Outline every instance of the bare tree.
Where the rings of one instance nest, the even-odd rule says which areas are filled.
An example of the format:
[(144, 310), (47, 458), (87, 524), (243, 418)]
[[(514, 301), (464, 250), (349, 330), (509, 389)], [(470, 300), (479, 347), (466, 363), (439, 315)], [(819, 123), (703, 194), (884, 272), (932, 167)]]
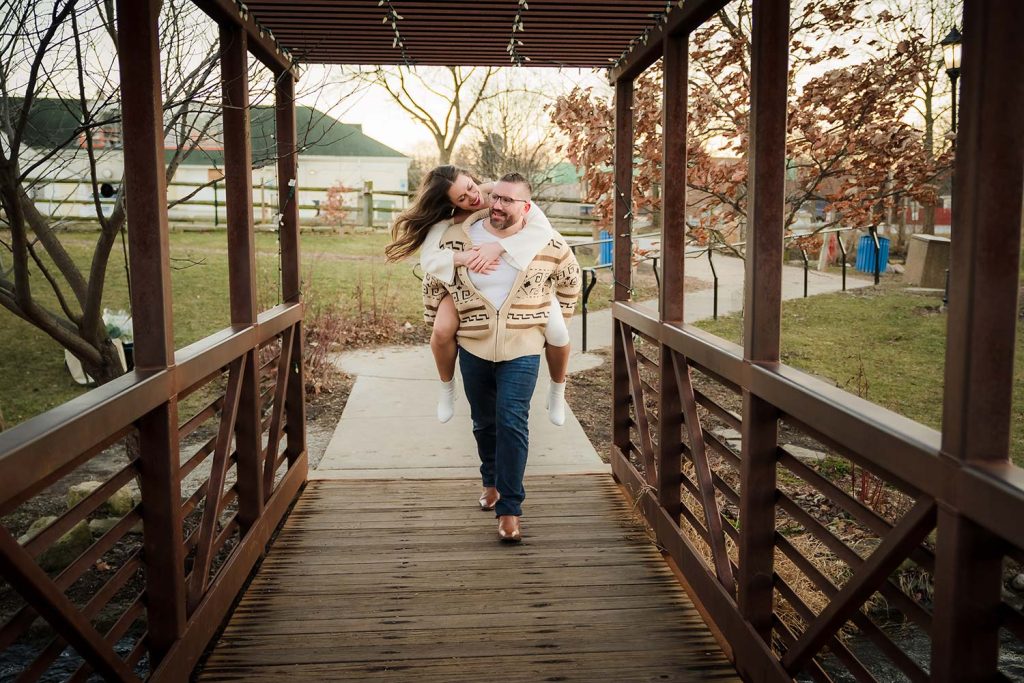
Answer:
[(545, 110), (550, 98), (545, 94), (531, 91), (507, 73), (503, 86), (494, 96), (483, 103), (476, 119), (472, 124), (473, 135), (456, 150), (455, 159), (481, 178), (495, 179), (510, 171), (517, 171), (530, 179), (536, 196), (551, 182), (551, 171), (556, 163), (550, 118)]
[(436, 145), (439, 164), (449, 163), (463, 133), (473, 125), (483, 104), (496, 96), (496, 91), (491, 86), (497, 68), (435, 67), (380, 67), (352, 72), (355, 79), (381, 87), (394, 102), (430, 133)]
[[(78, 358), (88, 374), (101, 384), (123, 373), (120, 357), (107, 332), (102, 313), (107, 267), (119, 235), (123, 238), (129, 211), (121, 179), (100, 177), (101, 167), (123, 173), (120, 161), (120, 98), (114, 4), (111, 0), (1, 0), (0, 5), (0, 209), (0, 254), (10, 254), (10, 264), (0, 257), (0, 306), (49, 335)], [(201, 146), (218, 134), (220, 103), (219, 45), (215, 26), (189, 0), (165, 0), (162, 8), (160, 45), (163, 70), (164, 134), (171, 150), (166, 168), (168, 182), (190, 154), (202, 153)], [(46, 198), (35, 199), (44, 181), (62, 175), (86, 180), (99, 230), (86, 265), (75, 261), (62, 238), (62, 220), (39, 208)], [(253, 106), (273, 95), (270, 73), (253, 61), (250, 77)], [(101, 201), (101, 189), (117, 188), (112, 205)]]

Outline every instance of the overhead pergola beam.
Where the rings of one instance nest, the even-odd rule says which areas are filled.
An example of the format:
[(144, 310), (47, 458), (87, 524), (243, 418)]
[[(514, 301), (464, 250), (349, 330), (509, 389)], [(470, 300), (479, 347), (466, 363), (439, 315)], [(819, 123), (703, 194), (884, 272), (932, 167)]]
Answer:
[(662, 56), (665, 37), (687, 35), (709, 19), (728, 4), (729, 0), (687, 0), (681, 8), (676, 8), (668, 14), (668, 22), (649, 33), (646, 43), (639, 44), (626, 57), (623, 63), (611, 68), (609, 74), (609, 82), (614, 83), (623, 79), (635, 79)]
[(244, 17), (234, 0), (193, 0), (195, 5), (220, 24), (238, 26), (246, 33), (248, 50), (276, 76), (287, 73), (297, 80), (299, 74), (291, 54), (278, 43), (269, 31), (259, 25), (250, 11)]
[[(517, 0), (495, 0), (485, 4), (470, 0), (392, 0), (393, 8), (371, 0), (245, 0), (247, 11), (302, 63), (387, 65), (512, 66), (517, 55), (532, 66), (608, 69), (636, 39), (651, 32), (668, 10), (677, 11), (675, 1), (657, 0), (537, 0), (521, 6)], [(230, 4), (230, 0), (201, 0), (199, 5)], [(525, 31), (513, 31), (515, 18), (521, 17)], [(508, 50), (513, 34), (517, 40), (515, 57)]]

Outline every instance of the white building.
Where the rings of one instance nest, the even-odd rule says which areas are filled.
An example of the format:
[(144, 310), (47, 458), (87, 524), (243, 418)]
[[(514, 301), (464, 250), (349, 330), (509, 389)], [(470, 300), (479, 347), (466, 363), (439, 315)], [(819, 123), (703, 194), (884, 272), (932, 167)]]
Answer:
[[(298, 138), (302, 149), (299, 155), (299, 188), (300, 214), (303, 221), (325, 220), (322, 211), (330, 188), (345, 188), (343, 204), (351, 208), (345, 222), (358, 222), (357, 210), (364, 189), (371, 186), (374, 192), (397, 193), (374, 196), (374, 207), (379, 208), (405, 208), (410, 158), (363, 133), (360, 125), (344, 124), (315, 109), (302, 106), (296, 108)], [(84, 137), (75, 135), (78, 123), (60, 100), (39, 100), (34, 104), (26, 143), (25, 168), (54, 149), (62, 150), (31, 174), (30, 193), (40, 211), (69, 220), (95, 218), (94, 201)], [(168, 188), (171, 219), (223, 224), (225, 188), (223, 178), (223, 151), (218, 130), (211, 130), (208, 138), (200, 141), (181, 161)], [(274, 107), (256, 107), (250, 110), (253, 158), (253, 198), (256, 222), (272, 220), (278, 209)], [(93, 145), (102, 205), (112, 206), (123, 175), (123, 157), (119, 126), (113, 124), (94, 134)], [(177, 140), (169, 136), (166, 145), (166, 161), (170, 165), (178, 147)], [(377, 222), (387, 222), (391, 213), (378, 212)]]

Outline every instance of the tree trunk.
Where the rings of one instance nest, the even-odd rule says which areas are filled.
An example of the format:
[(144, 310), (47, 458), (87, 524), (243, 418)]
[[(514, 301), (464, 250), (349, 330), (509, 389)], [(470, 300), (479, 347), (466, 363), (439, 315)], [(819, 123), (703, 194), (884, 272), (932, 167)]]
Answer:
[[(925, 85), (924, 90), (925, 95), (924, 100), (925, 111), (924, 118), (925, 129), (924, 134), (924, 147), (926, 156), (929, 162), (934, 161), (934, 139), (935, 117), (933, 108), (934, 82), (929, 80)], [(922, 232), (926, 234), (933, 235), (935, 231), (935, 204), (924, 205), (922, 220), (923, 225)]]
[(935, 233), (935, 205), (931, 204), (929, 205), (925, 205), (922, 210), (923, 222), (922, 232), (925, 234), (934, 235)]
[(110, 339), (106, 338), (100, 345), (101, 364), (82, 362), (83, 369), (98, 385), (102, 385), (125, 374), (117, 348)]

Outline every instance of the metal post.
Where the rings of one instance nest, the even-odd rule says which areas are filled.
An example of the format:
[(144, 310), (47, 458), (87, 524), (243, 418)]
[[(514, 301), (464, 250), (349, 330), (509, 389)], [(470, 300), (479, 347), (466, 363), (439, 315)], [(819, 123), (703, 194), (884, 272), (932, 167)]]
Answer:
[(218, 181), (215, 180), (213, 183), (213, 195), (214, 217), (214, 223), (215, 227), (219, 227), (219, 217), (218, 186)]
[(717, 320), (718, 316), (719, 282), (717, 274), (712, 258), (713, 250), (710, 246), (707, 249), (709, 265), (711, 269), (713, 278), (713, 319)]
[[(587, 320), (589, 296), (597, 281), (597, 275), (596, 270), (588, 268), (582, 271), (584, 282), (582, 305), (582, 351), (587, 352), (587, 332), (588, 318)], [(589, 273), (590, 279), (588, 285), (587, 278)]]
[(803, 270), (803, 282), (804, 298), (808, 298), (808, 271), (809, 263), (807, 254), (805, 248), (801, 247), (800, 249), (803, 262), (804, 265)]
[[(133, 316), (135, 324), (135, 371), (162, 370), (174, 365), (174, 351), (166, 185), (163, 150), (164, 146), (159, 41), (160, 0), (117, 0), (117, 15), (121, 82), (126, 195), (130, 200), (132, 219), (128, 223)], [(186, 623), (183, 538), (179, 468), (178, 409), (175, 395), (136, 422), (139, 435), (140, 483), (144, 529), (143, 552), (146, 575), (147, 640), (152, 669), (161, 661), (173, 643), (183, 635)]]
[(841, 236), (837, 234), (837, 242), (841, 251), (842, 259), (842, 291), (846, 291), (847, 258), (847, 252)]
[[(941, 453), (959, 463), (1005, 467), (1009, 461), (1021, 230), (1022, 190), (1024, 186), (1024, 96), (1019, 67), (1024, 61), (1024, 42), (1020, 41), (1019, 28), (1024, 22), (1024, 4), (1014, 0), (965, 0), (963, 24), (963, 109), (958, 134), (961, 138), (954, 161), (956, 248), (951, 251), (948, 325), (945, 371)], [(934, 682), (998, 679), (999, 635), (1003, 549), (1000, 540), (958, 512), (953, 505), (942, 504), (939, 511), (936, 558), (931, 670)]]
[(880, 282), (880, 257), (881, 253), (880, 246), (880, 242), (877, 233), (877, 227), (872, 226), (870, 229), (870, 233), (873, 241), (874, 253), (874, 284), (877, 286)]
[[(785, 168), (789, 19), (789, 2), (753, 3), (752, 29), (749, 198), (750, 215), (745, 284), (744, 361), (757, 363), (778, 362), (780, 355), (781, 288), (784, 227)], [(743, 400), (738, 595), (739, 611), (766, 643), (770, 643), (773, 621), (773, 593), (778, 412), (774, 406), (748, 390), (743, 390)], [(743, 677), (743, 662), (737, 662)]]

